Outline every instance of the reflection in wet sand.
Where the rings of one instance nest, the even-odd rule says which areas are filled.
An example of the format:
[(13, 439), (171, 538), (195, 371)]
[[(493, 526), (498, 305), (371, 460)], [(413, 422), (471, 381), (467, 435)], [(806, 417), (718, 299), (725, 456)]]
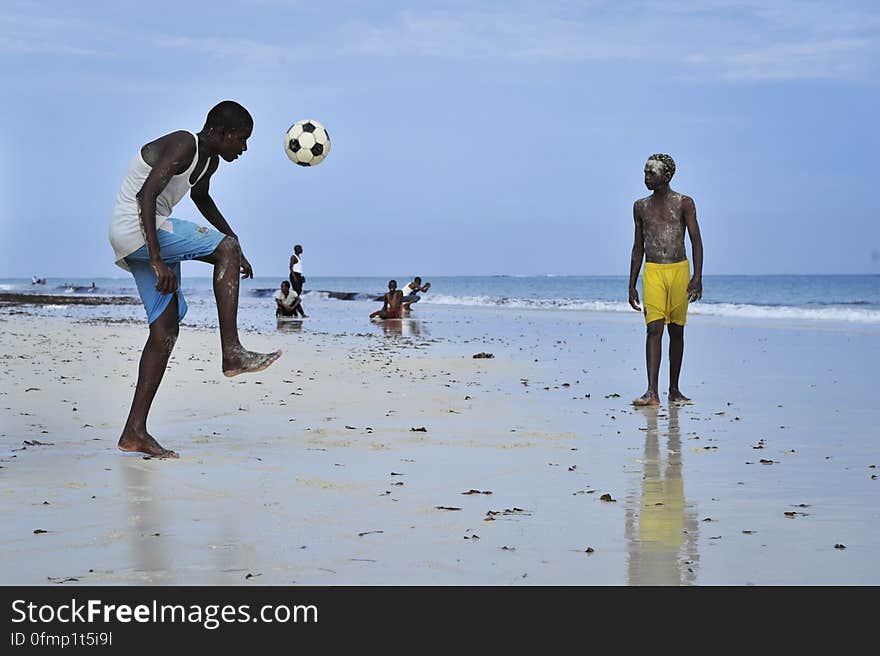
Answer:
[(302, 332), (302, 326), (303, 322), (301, 320), (281, 319), (277, 319), (277, 328), (279, 332), (288, 332), (286, 333)]
[[(225, 495), (221, 492), (202, 503), (189, 501), (190, 516), (184, 519), (179, 515), (180, 499), (170, 503), (167, 496), (169, 487), (175, 484), (161, 468), (171, 466), (167, 463), (145, 463), (140, 457), (122, 457), (121, 461), (124, 483), (124, 492), (129, 520), (126, 536), (132, 555), (132, 562), (128, 568), (134, 575), (136, 583), (171, 585), (177, 584), (176, 572), (180, 569), (189, 570), (192, 581), (193, 569), (201, 569), (203, 578), (201, 582), (210, 585), (226, 584), (243, 575), (254, 554), (242, 546), (240, 531), (240, 518), (233, 512), (217, 507)], [(206, 543), (208, 548), (192, 561), (194, 550), (204, 549)], [(181, 521), (185, 521), (186, 529), (181, 533)]]
[[(132, 570), (148, 577), (147, 583), (170, 583), (174, 581), (166, 578), (172, 571), (170, 560), (165, 548), (165, 541), (160, 539), (163, 525), (161, 513), (156, 511), (159, 502), (154, 496), (156, 492), (151, 485), (152, 472), (147, 470), (140, 458), (124, 457), (120, 461), (123, 473), (125, 486), (124, 494), (129, 512), (130, 521), (129, 542), (133, 552)], [(153, 579), (157, 574), (162, 577), (162, 581)]]
[(422, 336), (422, 330), (421, 321), (414, 319), (389, 319), (378, 322), (381, 326), (385, 335), (390, 336), (405, 336), (418, 337)]
[[(681, 448), (678, 407), (670, 404), (667, 418), (659, 408), (645, 408), (646, 428), (641, 492), (628, 495), (626, 531), (629, 552), (628, 581), (630, 585), (679, 585), (696, 583), (698, 561), (698, 522), (695, 508), (686, 502), (682, 473)], [(668, 418), (665, 453), (661, 453), (658, 419)]]

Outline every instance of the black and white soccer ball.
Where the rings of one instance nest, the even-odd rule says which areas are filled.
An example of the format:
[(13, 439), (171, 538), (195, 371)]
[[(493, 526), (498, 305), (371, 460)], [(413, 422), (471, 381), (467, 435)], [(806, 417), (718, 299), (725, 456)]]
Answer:
[(293, 124), (286, 133), (284, 141), (285, 152), (290, 160), (301, 166), (315, 166), (323, 161), (329, 152), (331, 147), (330, 137), (323, 125), (312, 119), (298, 121)]

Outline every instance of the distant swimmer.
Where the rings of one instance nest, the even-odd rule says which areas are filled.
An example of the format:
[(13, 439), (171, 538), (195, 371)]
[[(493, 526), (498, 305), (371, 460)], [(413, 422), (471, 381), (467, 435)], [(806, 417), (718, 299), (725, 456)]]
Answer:
[(385, 319), (401, 319), (403, 309), (402, 307), (403, 295), (402, 291), (397, 289), (397, 281), (393, 279), (388, 282), (388, 290), (383, 297), (383, 308), (370, 314), (370, 319), (376, 318)]
[[(648, 389), (642, 396), (632, 400), (636, 406), (659, 405), (658, 383), (664, 324), (669, 332), (669, 402), (686, 403), (690, 401), (678, 388), (684, 348), (684, 330), (689, 302), (702, 298), (702, 279), (703, 249), (694, 201), (688, 196), (671, 190), (669, 183), (675, 172), (675, 161), (668, 154), (654, 154), (649, 157), (644, 169), (644, 183), (653, 195), (635, 201), (633, 209), (635, 228), (629, 285), (629, 303), (635, 310), (644, 312), (647, 327), (646, 358)], [(685, 229), (690, 237), (695, 271), (691, 277), (684, 239)], [(645, 261), (645, 270), (642, 278), (644, 311), (639, 305), (639, 296), (636, 286), (643, 257)]]
[(299, 296), (291, 290), (291, 284), (287, 281), (282, 281), (279, 289), (274, 298), (276, 305), (276, 317), (297, 317), (296, 309), (299, 305)]
[(303, 273), (302, 259), (303, 247), (298, 244), (294, 246), (294, 252), (291, 256), (289, 266), (290, 273), (289, 276), (290, 282), (300, 301), (296, 311), (304, 318), (307, 317), (302, 306), (302, 298), (303, 284), (305, 280)]
[[(145, 144), (131, 161), (118, 194), (109, 233), (117, 264), (132, 273), (145, 308), (149, 325), (149, 336), (141, 356), (136, 387), (129, 415), (118, 443), (120, 450), (145, 453), (157, 457), (177, 457), (177, 453), (163, 447), (147, 432), (147, 417), (179, 333), (179, 325), (188, 308), (181, 290), (181, 260), (198, 260), (213, 265), (213, 284), (218, 313), (222, 355), (222, 371), (227, 377), (264, 370), (281, 356), (281, 351), (259, 353), (246, 350), (240, 342), (237, 324), (239, 293), (239, 270), (242, 278), (253, 278), (252, 267), (242, 252), (238, 238), (209, 195), (209, 179), (218, 170), (220, 158), (231, 163), (245, 152), (253, 129), (253, 119), (244, 107), (234, 101), (223, 101), (211, 109), (200, 132), (176, 131)], [(203, 216), (216, 230), (171, 217), (172, 208), (188, 193)]]
[(403, 296), (404, 310), (408, 312), (411, 310), (411, 305), (419, 301), (420, 297), (417, 292), (427, 293), (432, 283), (427, 282), (422, 286), (422, 279), (418, 276), (416, 276), (413, 281), (404, 286), (402, 290)]

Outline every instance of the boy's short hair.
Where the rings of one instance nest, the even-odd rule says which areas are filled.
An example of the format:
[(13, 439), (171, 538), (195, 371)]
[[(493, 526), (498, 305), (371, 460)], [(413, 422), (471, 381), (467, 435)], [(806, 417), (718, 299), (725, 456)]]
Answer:
[(418, 276), (417, 275), (414, 279), (414, 282), (418, 282), (420, 283), (422, 279)]
[(204, 127), (208, 129), (212, 128), (232, 130), (238, 130), (253, 127), (253, 119), (249, 112), (241, 105), (235, 101), (225, 100), (214, 106), (208, 113)]
[(288, 285), (286, 286), (290, 287), (290, 282), (286, 280), (282, 280), (281, 282), (281, 286)]
[(648, 161), (659, 161), (665, 173), (668, 174), (670, 179), (674, 176), (676, 166), (673, 158), (669, 154), (655, 153), (648, 158)]

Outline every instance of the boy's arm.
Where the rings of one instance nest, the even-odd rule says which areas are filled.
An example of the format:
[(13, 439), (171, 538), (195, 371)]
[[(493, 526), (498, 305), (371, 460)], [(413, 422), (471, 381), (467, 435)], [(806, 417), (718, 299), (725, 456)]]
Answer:
[(699, 300), (702, 296), (702, 282), (703, 248), (701, 236), (696, 214), (695, 204), (692, 198), (685, 196), (683, 204), (684, 218), (691, 242), (694, 265), (694, 271), (693, 276), (688, 286), (689, 301), (694, 301)]
[[(209, 180), (219, 166), (219, 160), (218, 156), (212, 156), (208, 165), (208, 169), (199, 181), (192, 187), (190, 195), (197, 208), (207, 221), (213, 225), (220, 232), (237, 240), (237, 236), (219, 210), (209, 194)], [(241, 257), (241, 270), (243, 278), (253, 278), (253, 271), (250, 264), (242, 252)]]
[(644, 244), (642, 230), (642, 223), (638, 208), (638, 200), (633, 207), (633, 215), (635, 227), (634, 240), (631, 256), (631, 262), (629, 286), (629, 304), (637, 311), (641, 311), (639, 304), (639, 295), (636, 286), (641, 265), (644, 254)]
[(298, 259), (295, 254), (293, 254), (290, 259), (289, 264), (289, 271), (291, 274), (295, 272), (293, 268), (296, 263)]
[(154, 165), (136, 196), (138, 203), (140, 218), (152, 268), (157, 278), (156, 289), (163, 294), (173, 293), (177, 288), (177, 279), (171, 270), (161, 259), (156, 223), (156, 200), (174, 175), (182, 168), (186, 168), (195, 155), (195, 145), (187, 133), (180, 133), (168, 145), (161, 154), (158, 162)]

